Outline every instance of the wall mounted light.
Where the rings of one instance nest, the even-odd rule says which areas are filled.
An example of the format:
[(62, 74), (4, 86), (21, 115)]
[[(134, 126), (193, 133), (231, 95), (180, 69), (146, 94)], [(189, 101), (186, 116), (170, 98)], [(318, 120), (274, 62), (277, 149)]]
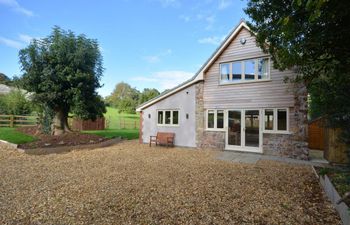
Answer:
[(240, 38), (240, 42), (243, 46), (246, 42), (246, 38)]

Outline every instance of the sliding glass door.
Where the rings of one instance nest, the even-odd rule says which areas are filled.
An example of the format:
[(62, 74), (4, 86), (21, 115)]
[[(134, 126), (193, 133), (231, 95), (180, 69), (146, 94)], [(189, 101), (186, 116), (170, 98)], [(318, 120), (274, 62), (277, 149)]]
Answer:
[(260, 121), (259, 110), (246, 110), (245, 113), (245, 138), (245, 146), (250, 147), (259, 147), (259, 138), (260, 134), (259, 129), (260, 126), (259, 125)]
[(241, 111), (228, 111), (228, 141), (227, 139), (228, 145), (241, 146), (241, 123)]

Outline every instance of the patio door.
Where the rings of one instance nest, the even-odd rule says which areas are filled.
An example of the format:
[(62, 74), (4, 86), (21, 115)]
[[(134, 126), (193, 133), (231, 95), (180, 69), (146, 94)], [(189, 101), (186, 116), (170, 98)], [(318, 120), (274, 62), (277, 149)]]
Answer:
[(248, 110), (228, 110), (227, 115), (227, 120), (226, 149), (229, 150), (247, 151), (252, 152), (261, 152), (261, 137), (262, 139), (261, 130), (261, 110), (256, 109)]

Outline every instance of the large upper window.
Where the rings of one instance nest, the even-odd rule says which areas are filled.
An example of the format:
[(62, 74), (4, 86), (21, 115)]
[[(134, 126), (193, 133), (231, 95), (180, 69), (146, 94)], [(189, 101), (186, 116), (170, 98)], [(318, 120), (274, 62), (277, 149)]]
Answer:
[(223, 129), (224, 127), (224, 110), (208, 110), (207, 113), (207, 129)]
[(239, 82), (263, 80), (269, 79), (269, 58), (259, 58), (255, 59), (250, 59), (225, 63), (220, 64), (220, 84), (227, 83), (235, 83)]
[(230, 79), (230, 64), (222, 64), (221, 67), (221, 79), (223, 82), (231, 80)]
[(158, 125), (179, 125), (179, 111), (177, 110), (158, 110), (157, 114), (158, 118), (157, 117)]

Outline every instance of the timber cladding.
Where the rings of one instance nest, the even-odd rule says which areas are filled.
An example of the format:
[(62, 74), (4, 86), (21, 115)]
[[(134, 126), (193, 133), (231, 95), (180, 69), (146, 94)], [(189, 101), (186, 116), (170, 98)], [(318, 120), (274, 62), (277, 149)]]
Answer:
[(71, 127), (73, 131), (74, 130), (79, 130), (77, 131), (86, 130), (104, 130), (105, 128), (105, 118), (103, 117), (101, 118), (97, 118), (95, 121), (91, 120), (84, 120), (76, 118), (73, 118)]

